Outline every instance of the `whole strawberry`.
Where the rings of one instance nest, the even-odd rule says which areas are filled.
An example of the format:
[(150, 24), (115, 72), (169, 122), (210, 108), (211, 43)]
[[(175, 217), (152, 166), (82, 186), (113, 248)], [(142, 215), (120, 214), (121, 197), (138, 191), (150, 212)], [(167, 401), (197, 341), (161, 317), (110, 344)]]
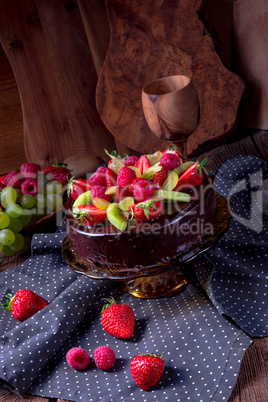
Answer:
[(49, 302), (42, 297), (38, 295), (32, 291), (27, 289), (19, 290), (13, 297), (11, 294), (7, 294), (7, 299), (6, 303), (2, 304), (2, 307), (7, 311), (11, 310), (14, 318), (20, 321), (25, 321), (33, 315), (45, 307), (49, 305)]
[(139, 354), (133, 358), (130, 364), (130, 368), (131, 374), (134, 380), (139, 387), (144, 390), (147, 391), (152, 387), (156, 385), (160, 380), (163, 374), (164, 370), (164, 360), (159, 355), (151, 354)]
[(112, 297), (108, 299), (103, 299), (107, 301), (107, 303), (103, 307), (101, 314), (101, 319), (102, 325), (106, 332), (111, 335), (117, 338), (121, 338), (126, 339), (132, 337), (134, 333), (135, 321), (134, 313), (131, 307), (125, 304), (118, 305)]

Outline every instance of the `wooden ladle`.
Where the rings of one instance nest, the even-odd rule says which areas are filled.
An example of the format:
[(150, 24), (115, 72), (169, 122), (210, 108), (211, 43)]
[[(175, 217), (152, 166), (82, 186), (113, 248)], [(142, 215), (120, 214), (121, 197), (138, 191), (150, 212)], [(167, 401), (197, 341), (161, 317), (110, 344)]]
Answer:
[(151, 82), (145, 85), (142, 90), (142, 103), (144, 115), (148, 125), (154, 134), (159, 138), (170, 142), (176, 146), (183, 160), (187, 160), (187, 140), (192, 133), (196, 130), (199, 120), (199, 102), (196, 90), (191, 79), (184, 75), (175, 75), (161, 78)]

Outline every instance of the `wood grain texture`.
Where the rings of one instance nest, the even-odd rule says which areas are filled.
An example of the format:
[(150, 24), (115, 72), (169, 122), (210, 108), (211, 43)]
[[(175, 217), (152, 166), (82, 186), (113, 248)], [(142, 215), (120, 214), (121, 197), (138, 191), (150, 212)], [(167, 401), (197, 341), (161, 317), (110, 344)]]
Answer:
[(0, 145), (0, 175), (19, 168), (22, 163), (26, 161), (23, 139), (23, 133), (22, 112), (20, 98), (15, 78), (7, 58), (1, 47), (0, 48)]
[[(104, 147), (115, 148), (114, 139), (102, 122), (96, 108), (95, 101), (95, 93), (97, 77), (78, 6), (76, 1), (65, 2), (49, 0), (23, 1), (1, 1), (0, 20), (0, 40), (14, 72), (21, 98), (23, 114), (25, 150), (28, 160), (44, 165), (52, 161), (63, 160), (74, 155), (87, 154), (89, 158), (101, 157), (105, 160), (106, 156), (104, 152)], [(96, 158), (96, 167), (99, 162)]]
[(231, 133), (235, 126), (239, 104), (244, 90), (244, 84), (238, 76), (228, 71), (222, 64), (213, 47), (212, 41), (209, 35), (204, 35), (204, 26), (198, 16), (198, 11), (202, 5), (202, 0), (149, 0), (145, 2), (141, 0), (106, 0), (107, 9), (111, 32), (109, 48), (97, 86), (96, 98), (98, 110), (105, 124), (115, 137), (131, 148), (146, 153), (166, 147), (167, 143), (157, 140), (148, 127), (144, 118), (141, 103), (141, 89), (147, 83), (153, 80), (167, 75), (182, 74), (188, 75), (192, 79), (197, 90), (200, 102), (201, 117), (199, 126), (189, 140), (188, 149), (189, 153), (196, 152), (200, 149), (200, 145), (220, 137), (226, 138), (226, 134)]

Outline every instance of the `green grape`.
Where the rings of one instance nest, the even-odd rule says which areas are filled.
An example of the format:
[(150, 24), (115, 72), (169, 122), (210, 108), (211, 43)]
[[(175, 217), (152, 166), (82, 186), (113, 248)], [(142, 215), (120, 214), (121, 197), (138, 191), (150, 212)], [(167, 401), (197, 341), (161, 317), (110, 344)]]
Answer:
[(12, 250), (10, 247), (5, 245), (4, 247), (3, 245), (3, 250), (2, 250), (5, 255), (11, 257), (9, 256), (14, 256), (17, 252), (16, 250)]
[(27, 226), (30, 223), (32, 216), (31, 210), (27, 209), (22, 209), (22, 213), (20, 217), (21, 218), (19, 218), (23, 225), (23, 226)]
[(15, 203), (17, 199), (17, 193), (15, 189), (11, 187), (6, 187), (2, 189), (1, 194), (1, 203), (4, 208), (7, 208), (8, 205), (12, 203)]
[(7, 225), (7, 229), (9, 229), (13, 232), (16, 233), (20, 232), (23, 228), (24, 225), (21, 219), (19, 218), (10, 218), (10, 221), (8, 227)]
[(0, 212), (0, 229), (2, 229), (6, 228), (9, 224), (10, 223), (10, 219), (7, 213), (3, 212)]
[(36, 206), (37, 214), (40, 215), (44, 215), (45, 213), (45, 209), (47, 202), (46, 198), (43, 194), (39, 193), (35, 196), (36, 202)]
[(31, 208), (35, 206), (36, 201), (35, 197), (30, 194), (25, 194), (21, 196), (20, 201), (20, 205), (24, 208)]
[(44, 190), (44, 194), (48, 195), (51, 194), (60, 194), (62, 192), (63, 188), (63, 187), (62, 183), (56, 180), (52, 180), (45, 185)]
[(15, 235), (10, 229), (6, 229), (6, 228), (0, 231), (0, 242), (4, 245), (11, 245), (15, 240)]
[(15, 202), (18, 204), (20, 203), (20, 199), (22, 195), (22, 191), (19, 189), (15, 189), (16, 193), (17, 193), (17, 197)]
[(11, 218), (16, 218), (20, 217), (22, 212), (22, 207), (18, 204), (14, 203), (10, 203), (6, 208), (6, 212), (9, 216)]
[(0, 245), (0, 254), (2, 251), (4, 246), (1, 242)]
[(51, 210), (56, 210), (62, 206), (63, 202), (63, 200), (61, 196), (57, 194), (48, 194), (47, 197), (47, 207)]
[(15, 233), (15, 239), (13, 243), (9, 246), (11, 250), (17, 251), (22, 250), (24, 246), (24, 239), (23, 235), (19, 233)]

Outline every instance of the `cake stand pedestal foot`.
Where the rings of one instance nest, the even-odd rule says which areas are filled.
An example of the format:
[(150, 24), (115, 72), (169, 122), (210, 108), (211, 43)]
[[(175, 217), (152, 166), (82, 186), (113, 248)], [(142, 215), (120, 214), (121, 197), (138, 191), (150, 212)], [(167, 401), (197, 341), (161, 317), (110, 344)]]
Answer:
[(182, 273), (179, 268), (173, 268), (166, 272), (161, 273), (153, 276), (143, 277), (127, 281), (125, 285), (124, 290), (131, 295), (138, 298), (147, 298), (145, 299), (154, 298), (167, 297), (172, 295), (185, 289), (188, 285), (188, 281)]

